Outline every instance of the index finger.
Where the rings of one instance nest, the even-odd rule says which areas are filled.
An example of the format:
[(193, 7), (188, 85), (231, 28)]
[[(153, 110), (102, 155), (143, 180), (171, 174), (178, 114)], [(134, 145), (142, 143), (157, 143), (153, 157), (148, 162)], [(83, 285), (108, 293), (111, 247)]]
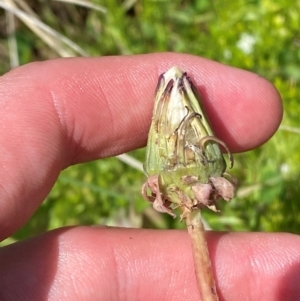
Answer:
[(225, 142), (232, 151), (242, 151), (253, 148), (267, 140), (274, 132), (278, 126), (282, 115), (282, 108), (279, 94), (271, 84), (257, 75), (194, 56), (181, 54), (166, 53), (138, 56), (64, 59), (35, 63), (14, 70), (0, 78), (0, 106), (2, 114), (0, 139), (2, 168), (0, 172), (2, 187), (0, 192), (1, 208), (0, 216), (1, 230), (0, 237), (5, 237), (26, 221), (49, 192), (61, 170), (69, 165), (125, 152), (145, 145), (151, 119), (153, 104), (153, 98), (158, 76), (174, 65), (178, 65), (192, 77), (201, 94), (216, 135)]

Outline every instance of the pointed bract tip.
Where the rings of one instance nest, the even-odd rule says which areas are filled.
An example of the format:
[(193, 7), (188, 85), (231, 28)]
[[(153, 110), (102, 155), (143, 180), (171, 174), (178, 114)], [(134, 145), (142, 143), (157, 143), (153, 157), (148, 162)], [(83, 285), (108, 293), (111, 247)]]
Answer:
[(164, 73), (164, 77), (166, 80), (167, 81), (171, 79), (176, 79), (174, 80), (181, 78), (184, 73), (181, 68), (177, 66), (174, 66), (169, 69), (169, 70)]

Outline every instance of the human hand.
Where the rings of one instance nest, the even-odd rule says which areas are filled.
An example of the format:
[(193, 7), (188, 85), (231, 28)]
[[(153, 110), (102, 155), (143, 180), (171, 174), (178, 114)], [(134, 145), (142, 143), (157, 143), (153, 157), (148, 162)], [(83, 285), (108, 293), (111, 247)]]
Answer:
[[(217, 137), (224, 141), (232, 151), (243, 151), (256, 147), (268, 139), (278, 127), (282, 114), (280, 97), (272, 85), (257, 75), (189, 55), (167, 53), (138, 56), (64, 59), (31, 64), (14, 70), (0, 78), (1, 126), (0, 144), (1, 148), (0, 235), (2, 239), (10, 235), (25, 223), (50, 191), (61, 170), (69, 165), (118, 154), (145, 145), (151, 119), (154, 92), (158, 76), (174, 65), (178, 65), (188, 72), (200, 91)], [(0, 300), (121, 300), (199, 300), (189, 239), (186, 231), (168, 231), (102, 228), (98, 227), (76, 227), (59, 229), (0, 249)], [(300, 299), (299, 273), (300, 253), (300, 239), (297, 235), (262, 233), (220, 233), (212, 232), (207, 234), (209, 247), (216, 276), (217, 287), (221, 300), (250, 300), (279, 301)]]

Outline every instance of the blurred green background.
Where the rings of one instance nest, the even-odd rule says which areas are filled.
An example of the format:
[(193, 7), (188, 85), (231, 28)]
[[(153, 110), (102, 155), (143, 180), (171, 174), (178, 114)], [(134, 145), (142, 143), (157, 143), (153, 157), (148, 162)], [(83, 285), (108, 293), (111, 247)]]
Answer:
[[(135, 54), (163, 51), (184, 52), (205, 57), (233, 66), (255, 72), (271, 81), (278, 89), (282, 97), (285, 111), (282, 123), (276, 134), (264, 146), (249, 152), (235, 155), (235, 166), (232, 172), (239, 180), (238, 196), (228, 204), (220, 204), (221, 213), (203, 212), (209, 228), (220, 230), (284, 231), (296, 233), (300, 232), (300, 81), (300, 1), (291, 0), (265, 1), (251, 0), (222, 1), (196, 0), (156, 0), (150, 1), (124, 0), (81, 1), (81, 5), (56, 1), (11, 1), (0, 0), (0, 74), (15, 66), (38, 60), (44, 60), (62, 56), (88, 55), (93, 56)], [(67, 225), (102, 224), (132, 227), (168, 228), (184, 228), (184, 224), (168, 216), (154, 212), (150, 204), (143, 200), (140, 194), (140, 188), (145, 179), (142, 172), (116, 158), (110, 158), (71, 167), (63, 171), (48, 197), (29, 222), (5, 243), (28, 237), (47, 230)], [(129, 155), (142, 162), (144, 158), (144, 149), (132, 151)]]

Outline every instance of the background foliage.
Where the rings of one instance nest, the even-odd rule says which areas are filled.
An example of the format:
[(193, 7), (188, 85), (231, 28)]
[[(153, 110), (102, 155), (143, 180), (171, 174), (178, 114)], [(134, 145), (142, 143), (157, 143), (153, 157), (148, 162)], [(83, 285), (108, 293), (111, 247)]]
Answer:
[[(285, 111), (283, 121), (277, 133), (263, 146), (255, 150), (235, 156), (236, 164), (232, 172), (239, 180), (238, 196), (228, 205), (223, 206), (220, 214), (205, 212), (205, 217), (211, 228), (223, 230), (279, 231), (300, 233), (300, 138), (300, 108), (299, 104), (300, 90), (299, 82), (300, 40), (300, 1), (290, 0), (269, 1), (263, 0), (210, 1), (206, 0), (117, 0), (93, 0), (94, 7), (90, 8), (62, 2), (32, 0), (21, 6), (22, 1), (0, 0), (0, 69), (1, 75), (15, 65), (62, 56), (85, 55), (97, 56), (147, 53), (162, 51), (184, 52), (205, 57), (257, 73), (271, 81), (281, 93)], [(140, 187), (145, 178), (141, 172), (115, 158), (109, 158), (103, 160), (71, 167), (63, 171), (51, 193), (29, 222), (10, 239), (21, 239), (49, 229), (72, 224), (103, 224), (127, 226), (163, 228), (170, 227), (181, 228), (185, 225), (165, 215), (158, 214), (140, 197)], [(38, 33), (39, 23), (32, 25), (13, 17), (9, 11), (18, 14), (18, 10), (42, 22), (55, 32), (50, 38), (55, 46), (51, 46), (42, 39), (43, 35)], [(129, 154), (140, 161), (144, 161), (144, 150), (137, 150)], [(60, 35), (67, 37), (78, 46), (68, 45), (62, 40)]]

